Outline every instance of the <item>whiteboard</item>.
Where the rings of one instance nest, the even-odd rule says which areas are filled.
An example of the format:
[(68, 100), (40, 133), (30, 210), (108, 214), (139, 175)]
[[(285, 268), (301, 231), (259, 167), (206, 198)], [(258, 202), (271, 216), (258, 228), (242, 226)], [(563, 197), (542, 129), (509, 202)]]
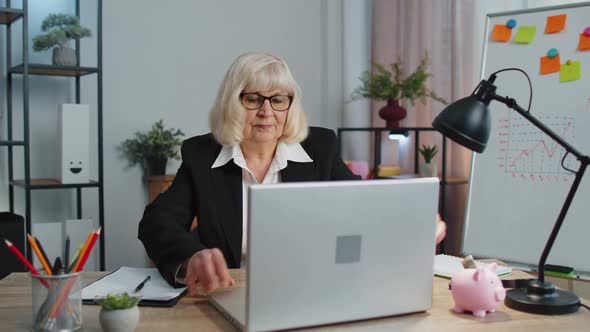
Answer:
[[(514, 111), (497, 102), (491, 102), (492, 129), (487, 148), (482, 154), (474, 154), (473, 159), (464, 232), (463, 252), (478, 257), (492, 257), (516, 263), (537, 265), (544, 247), (574, 178), (572, 174), (559, 166), (565, 151), (553, 141)], [(491, 73), (506, 67), (518, 67), (527, 72), (531, 79), (534, 93), (530, 112), (585, 155), (590, 153), (590, 50), (578, 51), (579, 36), (590, 23), (590, 2), (563, 6), (491, 14), (487, 15), (482, 64), (482, 77), (487, 79)], [(589, 242), (590, 238), (590, 169), (582, 181), (546, 263), (571, 266), (580, 272), (590, 272)], [(558, 50), (562, 64), (568, 60), (581, 62), (581, 79), (561, 83), (560, 72), (540, 74), (540, 58), (553, 48)], [(529, 88), (525, 76), (516, 72), (502, 72), (494, 83), (498, 87), (497, 94), (514, 98), (525, 110), (528, 106)], [(505, 25), (511, 18), (517, 21), (510, 42), (498, 42), (491, 38), (495, 24)], [(567, 14), (565, 29), (558, 33), (545, 34), (547, 16)], [(536, 26), (533, 42), (526, 44), (513, 42), (518, 29), (525, 26)], [(574, 157), (566, 159), (565, 165), (577, 171), (579, 164)]]

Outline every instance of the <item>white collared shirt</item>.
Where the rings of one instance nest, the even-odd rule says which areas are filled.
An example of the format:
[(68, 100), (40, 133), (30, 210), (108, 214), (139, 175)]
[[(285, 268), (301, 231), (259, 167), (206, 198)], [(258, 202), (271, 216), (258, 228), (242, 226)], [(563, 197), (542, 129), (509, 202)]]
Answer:
[[(256, 178), (248, 168), (241, 148), (239, 144), (233, 145), (223, 145), (223, 146), (217, 158), (211, 167), (212, 168), (222, 167), (233, 159), (233, 162), (242, 169), (242, 194), (243, 200), (242, 204), (243, 218), (242, 253), (242, 260), (245, 256), (247, 245), (247, 234), (248, 226), (247, 218), (248, 214), (247, 205), (248, 186), (252, 184), (259, 184)], [(301, 162), (314, 162), (299, 143), (288, 144), (280, 141), (277, 146), (274, 158), (261, 184), (275, 184), (281, 182), (280, 171), (288, 166), (288, 161)]]

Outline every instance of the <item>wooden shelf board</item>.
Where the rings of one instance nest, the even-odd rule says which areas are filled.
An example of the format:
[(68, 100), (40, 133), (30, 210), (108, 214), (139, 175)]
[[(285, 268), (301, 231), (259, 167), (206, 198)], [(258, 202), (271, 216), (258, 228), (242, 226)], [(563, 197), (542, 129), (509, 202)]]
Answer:
[[(63, 66), (59, 66), (39, 64), (29, 64), (29, 74), (32, 75), (60, 76), (69, 77), (82, 76), (98, 72), (98, 69), (94, 67)], [(11, 68), (9, 72), (15, 74), (24, 74), (24, 65), (20, 64)]]

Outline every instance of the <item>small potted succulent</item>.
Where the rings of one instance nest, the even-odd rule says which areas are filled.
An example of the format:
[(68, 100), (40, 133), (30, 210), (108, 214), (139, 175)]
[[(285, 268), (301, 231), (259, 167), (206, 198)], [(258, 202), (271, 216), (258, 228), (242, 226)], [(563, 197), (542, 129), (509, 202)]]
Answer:
[(432, 76), (427, 70), (429, 63), (428, 53), (426, 54), (417, 68), (409, 75), (405, 76), (402, 64), (399, 59), (394, 63), (390, 65), (391, 71), (381, 64), (374, 63), (374, 71), (365, 71), (360, 78), (361, 82), (361, 86), (357, 87), (352, 94), (352, 99), (368, 98), (376, 100), (383, 100), (388, 102), (379, 112), (379, 116), (386, 121), (386, 127), (391, 128), (399, 128), (399, 121), (405, 118), (407, 114), (407, 110), (400, 105), (400, 101), (406, 99), (413, 105), (417, 99), (424, 104), (428, 97), (444, 104), (448, 103), (444, 99), (440, 97), (433, 91), (426, 88), (426, 80)]
[(438, 173), (437, 171), (437, 167), (436, 163), (432, 162), (434, 158), (438, 151), (437, 145), (428, 146), (430, 145), (423, 145), (419, 150), (420, 154), (423, 156), (425, 163), (420, 165), (420, 175), (428, 177), (436, 177)]
[(130, 332), (134, 331), (139, 321), (140, 316), (140, 312), (137, 306), (139, 299), (138, 297), (131, 296), (127, 293), (120, 294), (109, 294), (103, 299), (99, 300), (99, 305), (102, 307), (99, 315), (100, 324), (104, 331), (109, 332)]
[(53, 48), (52, 61), (53, 65), (70, 66), (75, 66), (78, 62), (75, 50), (68, 46), (68, 40), (78, 40), (82, 38), (91, 36), (90, 29), (80, 26), (79, 20), (76, 16), (64, 14), (49, 14), (42, 22), (41, 30), (44, 34), (37, 36), (33, 39), (33, 49), (36, 51), (44, 51)]
[(144, 167), (147, 176), (161, 175), (165, 175), (167, 160), (170, 158), (179, 160), (178, 148), (182, 145), (182, 140), (179, 138), (185, 135), (180, 129), (171, 128), (166, 130), (162, 119), (153, 124), (151, 129), (147, 133), (141, 132), (135, 132), (133, 138), (125, 140), (119, 147), (122, 156), (128, 160), (130, 167), (138, 164)]

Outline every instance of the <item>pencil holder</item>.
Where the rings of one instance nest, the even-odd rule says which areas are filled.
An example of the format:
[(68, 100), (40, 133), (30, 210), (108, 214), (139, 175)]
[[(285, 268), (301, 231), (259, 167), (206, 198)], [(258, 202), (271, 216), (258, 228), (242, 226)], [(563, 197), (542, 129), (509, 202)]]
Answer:
[(33, 322), (32, 331), (74, 331), (79, 330), (82, 326), (82, 320), (81, 309), (82, 305), (81, 296), (81, 276), (79, 272), (74, 274), (42, 275), (35, 275), (31, 274), (32, 282), (32, 306), (33, 310), (32, 315)]

